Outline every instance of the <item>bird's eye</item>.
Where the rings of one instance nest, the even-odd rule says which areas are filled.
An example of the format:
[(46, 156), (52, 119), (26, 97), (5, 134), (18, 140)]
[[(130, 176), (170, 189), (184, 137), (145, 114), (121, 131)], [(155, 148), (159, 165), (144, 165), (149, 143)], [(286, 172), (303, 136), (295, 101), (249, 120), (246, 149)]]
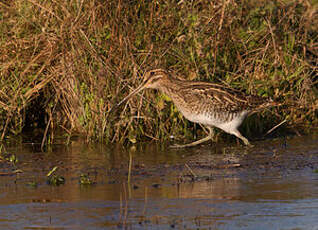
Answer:
[(153, 71), (152, 71), (150, 72), (150, 76), (152, 76), (156, 73)]

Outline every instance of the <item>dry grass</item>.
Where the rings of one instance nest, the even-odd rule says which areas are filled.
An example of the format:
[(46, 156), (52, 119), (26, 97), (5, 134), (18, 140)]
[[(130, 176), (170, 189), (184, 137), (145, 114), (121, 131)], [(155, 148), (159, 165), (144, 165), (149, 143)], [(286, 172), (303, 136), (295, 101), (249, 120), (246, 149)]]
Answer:
[(197, 79), (223, 83), (250, 93), (272, 97), (286, 106), (262, 113), (263, 119), (251, 119), (244, 129), (261, 131), (286, 117), (289, 129), (303, 131), (318, 125), (317, 113), (318, 101), (317, 77), (318, 39), (318, 4), (314, 1), (247, 1), (221, 0), (212, 2), (207, 0), (191, 1), (165, 1), (161, 2), (112, 0), (108, 1), (61, 0), (17, 0), (0, 2), (0, 122), (1, 139), (28, 130), (40, 128), (49, 141), (58, 130), (70, 136), (77, 134), (85, 135), (88, 141), (97, 140), (108, 142), (128, 140), (133, 142), (141, 138), (164, 139), (171, 135), (188, 137), (192, 135), (186, 127), (190, 124), (183, 119), (171, 102), (165, 97), (151, 91), (146, 92), (147, 96), (137, 97), (129, 102), (120, 112), (108, 113), (113, 106), (118, 101), (140, 82), (140, 75), (149, 68), (161, 67), (169, 69), (188, 79)]

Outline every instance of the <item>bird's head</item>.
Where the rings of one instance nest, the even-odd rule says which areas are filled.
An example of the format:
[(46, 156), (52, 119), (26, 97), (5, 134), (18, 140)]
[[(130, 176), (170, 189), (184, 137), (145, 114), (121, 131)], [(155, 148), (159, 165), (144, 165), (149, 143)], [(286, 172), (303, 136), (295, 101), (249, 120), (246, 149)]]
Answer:
[(121, 101), (117, 104), (117, 106), (121, 105), (121, 104), (129, 99), (144, 89), (149, 88), (156, 89), (160, 87), (161, 82), (167, 79), (168, 79), (168, 74), (165, 70), (161, 69), (153, 69), (155, 70), (151, 70), (145, 73), (143, 77), (143, 80), (140, 86), (139, 86), (132, 92)]
[(168, 74), (165, 70), (161, 69), (156, 69), (148, 71), (144, 74), (143, 81), (141, 85), (144, 88), (151, 88), (155, 89), (159, 87), (160, 84), (163, 80), (168, 78)]

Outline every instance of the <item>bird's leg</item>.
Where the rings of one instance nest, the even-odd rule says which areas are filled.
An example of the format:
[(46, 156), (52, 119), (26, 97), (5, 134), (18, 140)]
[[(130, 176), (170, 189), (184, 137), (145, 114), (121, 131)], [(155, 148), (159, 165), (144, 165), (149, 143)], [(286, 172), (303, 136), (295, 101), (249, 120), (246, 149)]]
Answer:
[(180, 145), (176, 144), (171, 146), (173, 148), (179, 148), (190, 147), (198, 145), (204, 142), (208, 141), (212, 139), (214, 135), (214, 131), (212, 127), (208, 126), (206, 127), (209, 129), (209, 133), (208, 136), (205, 137), (201, 139), (188, 144)]
[(243, 141), (245, 145), (249, 146), (253, 146), (249, 143), (248, 139), (241, 135), (241, 133), (237, 130), (235, 130), (235, 131), (230, 134), (233, 134), (234, 135)]
[(209, 136), (211, 140), (215, 142), (216, 141), (215, 136), (214, 128), (210, 126), (205, 126), (209, 131), (208, 137)]

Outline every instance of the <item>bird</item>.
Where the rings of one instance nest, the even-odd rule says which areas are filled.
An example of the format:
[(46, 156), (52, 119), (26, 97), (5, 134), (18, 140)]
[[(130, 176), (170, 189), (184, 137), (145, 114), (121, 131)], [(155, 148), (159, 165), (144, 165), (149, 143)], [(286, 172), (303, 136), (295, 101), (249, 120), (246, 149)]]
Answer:
[(118, 103), (116, 107), (120, 105), (144, 89), (155, 89), (160, 91), (171, 99), (177, 108), (183, 115), (188, 120), (192, 122), (201, 124), (208, 129), (209, 133), (206, 137), (188, 144), (176, 145), (171, 146), (177, 148), (190, 147), (198, 145), (209, 140), (213, 139), (215, 127), (235, 136), (241, 140), (246, 146), (251, 145), (248, 139), (242, 135), (238, 129), (246, 117), (250, 114), (258, 111), (270, 106), (274, 103), (272, 99), (255, 95), (250, 95), (224, 85), (214, 83), (198, 81), (193, 81), (181, 79), (170, 72), (163, 69), (153, 69), (145, 73), (141, 84), (127, 96)]

